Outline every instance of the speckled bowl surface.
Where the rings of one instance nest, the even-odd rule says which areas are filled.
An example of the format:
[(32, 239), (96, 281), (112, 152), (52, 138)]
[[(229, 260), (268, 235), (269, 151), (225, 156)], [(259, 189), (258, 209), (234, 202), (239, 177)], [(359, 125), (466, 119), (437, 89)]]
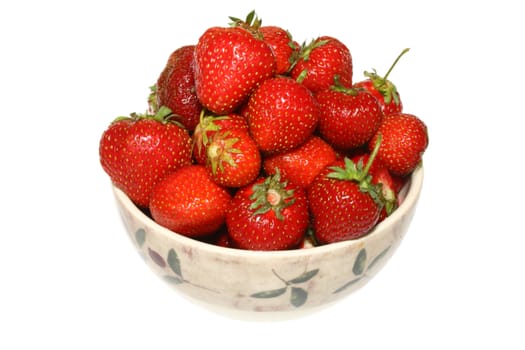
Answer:
[(402, 203), (392, 215), (379, 224), (367, 235), (359, 239), (310, 248), (274, 252), (251, 251), (221, 247), (195, 240), (173, 232), (159, 225), (137, 208), (120, 189), (113, 187), (117, 204), (129, 236), (137, 250), (152, 271), (191, 299), (226, 309), (260, 311), (294, 311), (317, 307), (337, 300), (364, 286), (386, 263), (397, 249), (407, 231), (417, 205), (423, 182), (423, 168), (418, 166), (401, 192)]

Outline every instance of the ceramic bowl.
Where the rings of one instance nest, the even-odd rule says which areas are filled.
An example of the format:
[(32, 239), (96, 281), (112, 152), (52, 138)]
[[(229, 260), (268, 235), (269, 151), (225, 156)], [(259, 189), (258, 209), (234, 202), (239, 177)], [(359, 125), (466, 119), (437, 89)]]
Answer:
[(367, 235), (359, 239), (302, 249), (270, 252), (250, 251), (221, 247), (191, 239), (171, 231), (159, 225), (137, 208), (124, 193), (117, 188), (113, 188), (117, 204), (131, 241), (152, 271), (190, 299), (209, 305), (234, 310), (267, 311), (293, 311), (317, 307), (340, 299), (362, 287), (385, 265), (400, 244), (415, 212), (423, 181), (423, 167), (418, 167), (413, 173), (401, 192), (402, 203), (392, 215), (379, 224)]

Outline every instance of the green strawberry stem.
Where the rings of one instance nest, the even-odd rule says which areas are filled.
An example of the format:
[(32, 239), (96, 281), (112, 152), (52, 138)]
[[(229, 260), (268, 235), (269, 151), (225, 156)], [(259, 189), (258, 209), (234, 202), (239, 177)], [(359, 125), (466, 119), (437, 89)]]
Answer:
[(374, 147), (369, 157), (368, 161), (363, 170), (364, 174), (364, 176), (368, 176), (368, 172), (374, 161), (376, 157), (380, 147), (380, 145), (382, 141), (382, 135), (379, 133), (375, 142)]
[(386, 81), (389, 75), (395, 66), (402, 56), (410, 50), (409, 48), (405, 48), (398, 56), (393, 63), (383, 78)]
[(365, 77), (369, 78), (372, 82), (375, 88), (383, 95), (385, 103), (388, 104), (393, 100), (397, 106), (400, 103), (398, 95), (396, 86), (391, 82), (387, 79), (389, 75), (399, 60), (405, 53), (409, 51), (409, 48), (405, 48), (398, 56), (391, 66), (387, 72), (384, 77), (378, 75), (375, 69), (373, 69), (373, 72), (364, 72)]

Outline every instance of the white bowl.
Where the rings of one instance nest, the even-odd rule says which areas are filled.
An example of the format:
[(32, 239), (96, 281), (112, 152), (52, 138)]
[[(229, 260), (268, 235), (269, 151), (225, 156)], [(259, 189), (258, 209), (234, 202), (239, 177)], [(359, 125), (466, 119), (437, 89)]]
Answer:
[(195, 240), (173, 232), (156, 223), (133, 204), (119, 188), (113, 187), (117, 204), (128, 233), (134, 245), (152, 271), (191, 299), (210, 305), (231, 310), (272, 311), (294, 311), (310, 309), (339, 300), (365, 285), (386, 263), (394, 253), (405, 235), (416, 209), (423, 182), (423, 167), (417, 167), (402, 191), (402, 203), (394, 213), (379, 224), (368, 234), (362, 238), (317, 247), (283, 251), (250, 251), (221, 247)]

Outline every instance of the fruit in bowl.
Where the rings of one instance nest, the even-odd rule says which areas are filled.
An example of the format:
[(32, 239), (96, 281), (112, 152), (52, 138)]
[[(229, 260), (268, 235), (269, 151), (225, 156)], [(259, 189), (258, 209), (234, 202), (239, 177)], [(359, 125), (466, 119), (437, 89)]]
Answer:
[(101, 135), (99, 150), (101, 166), (111, 179), (118, 206), (130, 238), (153, 271), (191, 297), (213, 304), (243, 310), (272, 311), (314, 307), (338, 299), (365, 284), (388, 260), (400, 243), (415, 211), (423, 180), (422, 157), (428, 145), (427, 127), (421, 119), (404, 111), (396, 87), (385, 77), (365, 72), (365, 80), (352, 84), (352, 56), (341, 40), (325, 35), (300, 46), (280, 27), (265, 27), (252, 11), (244, 21), (233, 17), (231, 27), (209, 27), (195, 44), (176, 49), (168, 59), (151, 91), (147, 112), (115, 119)]

